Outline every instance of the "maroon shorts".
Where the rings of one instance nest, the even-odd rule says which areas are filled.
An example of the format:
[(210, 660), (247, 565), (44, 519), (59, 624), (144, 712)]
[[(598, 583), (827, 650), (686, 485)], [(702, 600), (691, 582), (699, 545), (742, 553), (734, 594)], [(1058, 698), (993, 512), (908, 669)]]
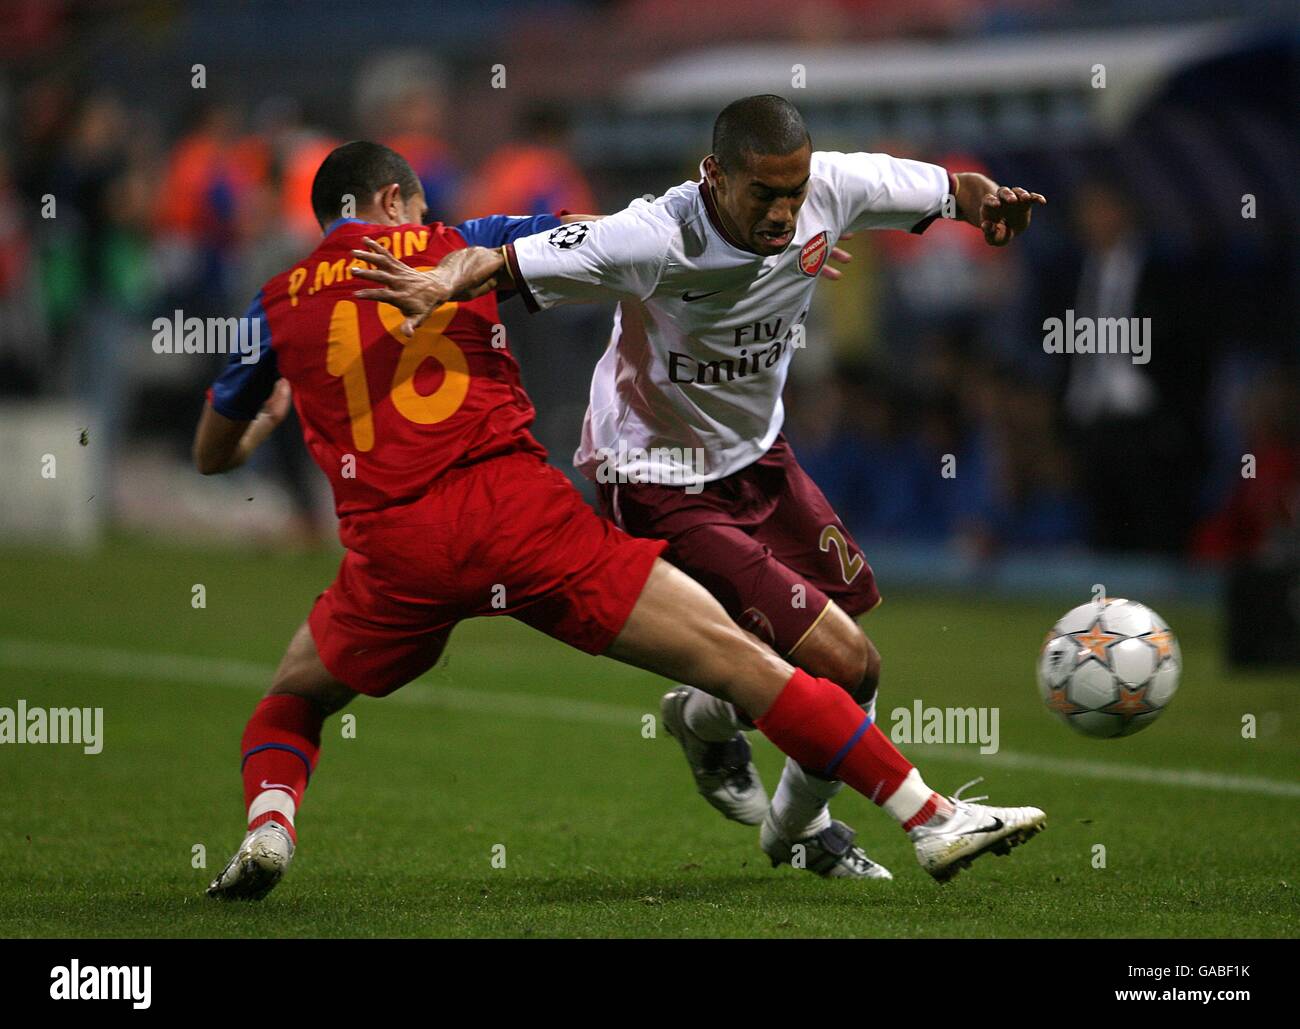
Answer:
[(784, 436), (780, 436), (761, 459), (729, 476), (706, 484), (701, 492), (693, 494), (683, 488), (642, 483), (601, 484), (597, 487), (603, 513), (630, 534), (669, 541), (666, 558), (708, 588), (739, 624), (789, 656), (823, 616), (831, 599), (852, 617), (873, 609), (881, 600), (870, 565), (820, 490), (799, 465)]
[(417, 677), (436, 662), (456, 622), (474, 616), (510, 615), (553, 637), (589, 653), (603, 653), (624, 625), (664, 544), (629, 536), (595, 514), (563, 474), (533, 454), (515, 453), (449, 471), (427, 495), (409, 504), (345, 519), (341, 532), (347, 549), (334, 583), (317, 600), (308, 622), (321, 659), (332, 676), (359, 692), (381, 697)]

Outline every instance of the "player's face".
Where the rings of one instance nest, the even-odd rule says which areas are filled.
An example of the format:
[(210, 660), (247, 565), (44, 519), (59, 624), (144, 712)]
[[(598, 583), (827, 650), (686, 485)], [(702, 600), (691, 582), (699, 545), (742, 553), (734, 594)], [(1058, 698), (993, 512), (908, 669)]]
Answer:
[(810, 174), (811, 148), (806, 146), (786, 155), (750, 155), (746, 167), (722, 172), (714, 182), (717, 203), (739, 240), (756, 253), (766, 256), (781, 253), (792, 241), (798, 213), (806, 198)]
[(398, 224), (414, 224), (421, 225), (425, 224), (428, 217), (428, 210), (423, 188), (419, 188), (412, 196), (403, 201)]

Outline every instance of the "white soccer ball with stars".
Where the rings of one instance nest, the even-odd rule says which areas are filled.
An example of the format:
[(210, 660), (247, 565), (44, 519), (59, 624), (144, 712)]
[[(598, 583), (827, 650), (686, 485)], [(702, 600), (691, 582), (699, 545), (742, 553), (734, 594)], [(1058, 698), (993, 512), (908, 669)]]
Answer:
[(1155, 721), (1177, 691), (1181, 667), (1180, 646), (1166, 622), (1145, 605), (1121, 598), (1105, 598), (1075, 607), (1063, 616), (1048, 634), (1038, 658), (1037, 682), (1045, 705), (1075, 730), (1092, 737), (1106, 738), (1135, 734)]

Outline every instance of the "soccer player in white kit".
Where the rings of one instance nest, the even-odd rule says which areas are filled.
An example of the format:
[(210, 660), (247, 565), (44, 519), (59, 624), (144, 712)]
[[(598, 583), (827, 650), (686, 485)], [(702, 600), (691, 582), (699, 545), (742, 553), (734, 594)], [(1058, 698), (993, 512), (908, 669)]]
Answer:
[[(430, 273), (414, 274), (393, 262), (357, 274), (388, 286), (370, 294), (400, 307), (412, 327), (445, 300), (513, 283), (531, 311), (575, 301), (619, 300), (611, 340), (594, 374), (577, 464), (596, 484), (605, 514), (630, 533), (669, 540), (668, 558), (712, 591), (734, 619), (806, 671), (839, 684), (874, 719), (881, 657), (854, 619), (881, 601), (872, 572), (859, 548), (784, 441), (782, 392), (794, 353), (806, 344), (804, 328), (819, 272), (843, 233), (877, 228), (921, 232), (937, 217), (956, 218), (981, 230), (988, 245), (1004, 246), (1029, 226), (1031, 208), (1046, 202), (1040, 194), (997, 185), (986, 177), (880, 154), (815, 152), (799, 112), (780, 96), (742, 98), (725, 108), (714, 125), (713, 152), (701, 164), (701, 177), (603, 219), (568, 224), (496, 250), (459, 251)], [(832, 877), (892, 878), (856, 845), (854, 830), (830, 817), (828, 802), (842, 785), (788, 760), (770, 804), (751, 760), (746, 717), (729, 703), (683, 685), (662, 700), (666, 727), (682, 746), (701, 795), (730, 819), (762, 826), (759, 843), (774, 865), (787, 862)], [(945, 816), (945, 811), (921, 810), (908, 831)]]

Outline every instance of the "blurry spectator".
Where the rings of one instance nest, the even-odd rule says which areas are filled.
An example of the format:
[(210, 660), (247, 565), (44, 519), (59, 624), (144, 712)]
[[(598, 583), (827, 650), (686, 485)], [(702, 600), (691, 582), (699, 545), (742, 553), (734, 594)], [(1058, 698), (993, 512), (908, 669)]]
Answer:
[[(1003, 299), (996, 285), (1009, 277), (1008, 264), (1015, 263), (1017, 250), (988, 247), (979, 234), (956, 220), (942, 218), (932, 222), (922, 235), (895, 231), (868, 234), (880, 251), (886, 276), (885, 345), (897, 350), (906, 350), (919, 333), (938, 330), (969, 332), (983, 314)], [(988, 172), (979, 160), (967, 154), (946, 154), (932, 160), (951, 171)], [(897, 157), (932, 158), (915, 154), (907, 143), (891, 141), (880, 148)]]
[(445, 75), (435, 61), (420, 52), (397, 52), (383, 55), (363, 65), (358, 75), (356, 108), (360, 137), (381, 142), (404, 156), (421, 180), (431, 220), (450, 222), (460, 220), (454, 204), (459, 185), (458, 159), (444, 138)]
[(48, 356), (44, 353), (45, 329), (34, 272), (35, 268), (32, 226), (27, 211), (11, 180), (7, 154), (0, 148), (0, 394), (32, 394), (39, 388), (39, 371)]
[(1140, 221), (1140, 211), (1120, 184), (1099, 177), (1077, 189), (1073, 198), (1073, 214), (1081, 249), (1077, 266), (1046, 270), (1048, 317), (1064, 318), (1068, 308), (1079, 318), (1151, 318), (1150, 363), (1136, 365), (1131, 354), (1076, 354), (1063, 357), (1068, 362), (1063, 407), (1071, 431), (1073, 455), (1090, 512), (1090, 543), (1101, 549), (1179, 552), (1185, 547), (1195, 514), (1198, 471), (1205, 463), (1205, 403), (1214, 330), (1205, 282), (1211, 277), (1187, 259), (1176, 261), (1163, 254)]
[(240, 114), (231, 104), (204, 104), (193, 120), (194, 128), (176, 144), (167, 162), (157, 219), (159, 228), (173, 249), (168, 258), (181, 282), (177, 303), (196, 315), (223, 314), (235, 297), (234, 260), (246, 206), (269, 173), (269, 157), (265, 144), (258, 137), (240, 136)]
[(498, 214), (535, 215), (567, 210), (572, 213), (598, 213), (595, 198), (582, 172), (570, 157), (567, 118), (553, 105), (530, 108), (520, 120), (516, 139), (493, 152), (473, 179), (461, 205), (461, 214), (467, 218)]
[(1203, 558), (1222, 561), (1262, 557), (1271, 549), (1294, 547), (1300, 525), (1300, 386), (1293, 377), (1265, 379), (1250, 395), (1246, 409), (1249, 455), (1254, 460), (1253, 476), (1241, 475), (1223, 507), (1200, 523), (1195, 538), (1194, 554)]

